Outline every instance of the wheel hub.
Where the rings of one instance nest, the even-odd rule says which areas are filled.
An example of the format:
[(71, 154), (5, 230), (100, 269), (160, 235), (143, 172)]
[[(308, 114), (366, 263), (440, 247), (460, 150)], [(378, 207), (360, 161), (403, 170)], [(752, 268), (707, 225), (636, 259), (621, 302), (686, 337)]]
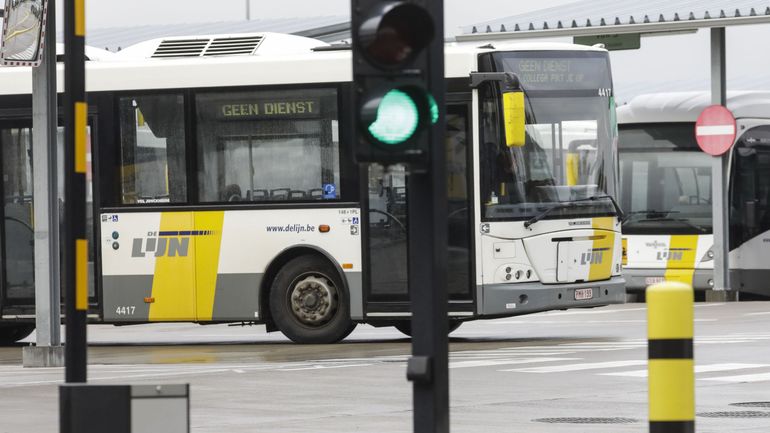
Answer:
[(321, 325), (327, 322), (332, 318), (337, 306), (337, 301), (336, 290), (329, 280), (321, 276), (308, 276), (297, 282), (292, 290), (290, 297), (291, 308), (296, 318), (304, 324), (315, 326)]

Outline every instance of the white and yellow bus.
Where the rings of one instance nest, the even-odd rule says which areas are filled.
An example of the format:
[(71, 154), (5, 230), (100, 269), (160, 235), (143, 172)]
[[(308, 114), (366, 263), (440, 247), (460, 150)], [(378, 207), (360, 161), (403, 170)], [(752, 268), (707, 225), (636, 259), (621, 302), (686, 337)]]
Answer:
[[(640, 292), (650, 284), (666, 280), (686, 282), (700, 292), (713, 287), (712, 187), (711, 183), (712, 157), (701, 151), (695, 140), (695, 122), (698, 116), (711, 102), (708, 92), (677, 92), (641, 95), (617, 109), (620, 137), (621, 204), (627, 215), (623, 224), (623, 240), (627, 254), (624, 273), (629, 291)], [(728, 182), (729, 196), (729, 235), (731, 287), (741, 292), (741, 298), (770, 295), (767, 279), (770, 274), (770, 264), (766, 259), (770, 251), (770, 121), (770, 92), (729, 92), (727, 104), (737, 120), (737, 136), (735, 144), (728, 155), (730, 159)]]
[[(358, 166), (352, 157), (351, 51), (306, 38), (267, 33), (153, 40), (121, 51), (112, 58), (88, 61), (87, 74), (92, 175), (92, 278), (90, 318), (97, 323), (126, 324), (169, 321), (208, 323), (266, 323), (268, 331), (279, 330), (295, 342), (324, 343), (342, 340), (359, 323), (397, 327), (408, 334), (410, 310), (407, 271), (407, 171), (402, 167)], [(449, 198), (449, 311), (452, 329), (467, 320), (625, 302), (624, 281), (620, 275), (620, 224), (616, 209), (616, 130), (608, 52), (597, 48), (560, 44), (446, 45), (448, 194)], [(34, 309), (30, 211), (30, 69), (2, 68), (0, 72), (0, 138), (4, 178), (3, 279), (0, 288), (0, 312), (5, 340), (17, 339), (31, 329)], [(471, 75), (480, 72), (516, 73), (526, 93), (527, 139), (523, 147), (504, 146), (500, 83), (491, 80), (471, 88)], [(568, 151), (573, 138), (585, 143), (577, 174), (568, 175)]]

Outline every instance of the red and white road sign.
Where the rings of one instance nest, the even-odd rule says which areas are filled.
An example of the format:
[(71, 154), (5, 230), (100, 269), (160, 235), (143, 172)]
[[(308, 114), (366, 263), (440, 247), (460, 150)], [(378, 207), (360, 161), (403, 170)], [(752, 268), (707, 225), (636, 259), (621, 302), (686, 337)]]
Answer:
[(720, 105), (712, 105), (704, 109), (696, 121), (695, 132), (696, 140), (700, 148), (705, 152), (713, 156), (719, 156), (728, 151), (733, 144), (736, 136), (736, 122), (732, 113), (726, 108)]

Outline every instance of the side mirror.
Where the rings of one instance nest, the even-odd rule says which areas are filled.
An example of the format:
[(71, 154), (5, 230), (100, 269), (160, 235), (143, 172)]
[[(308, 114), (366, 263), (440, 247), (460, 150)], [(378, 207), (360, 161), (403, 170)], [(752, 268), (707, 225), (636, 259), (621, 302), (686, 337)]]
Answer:
[(516, 91), (503, 92), (503, 106), (504, 122), (506, 145), (509, 147), (521, 147), (525, 145), (525, 96), (523, 91)]

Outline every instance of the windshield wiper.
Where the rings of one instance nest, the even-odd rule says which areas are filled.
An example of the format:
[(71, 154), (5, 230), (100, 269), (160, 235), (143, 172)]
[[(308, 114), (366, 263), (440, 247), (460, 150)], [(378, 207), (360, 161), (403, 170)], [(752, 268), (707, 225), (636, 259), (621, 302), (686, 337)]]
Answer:
[(653, 218), (646, 218), (638, 220), (638, 222), (672, 222), (681, 223), (689, 227), (702, 233), (707, 233), (708, 229), (702, 226), (695, 224), (684, 218), (678, 218), (658, 217)]
[(596, 196), (562, 202), (549, 208), (537, 215), (524, 222), (524, 227), (527, 228), (546, 217), (550, 212), (556, 209), (562, 209), (572, 207), (581, 202), (594, 201), (601, 199), (609, 199), (613, 206), (619, 219), (623, 219), (624, 217), (621, 209), (614, 198), (608, 195), (603, 195), (599, 196)]
[[(667, 214), (677, 213), (681, 213), (678, 211), (672, 211), (674, 210), (667, 211), (652, 209), (646, 209), (648, 210), (633, 211), (626, 214), (626, 216), (622, 220), (623, 224), (632, 217), (636, 215), (640, 215), (642, 214), (648, 216), (646, 220), (657, 218), (665, 218)], [(656, 216), (650, 217), (650, 215), (656, 215)]]

